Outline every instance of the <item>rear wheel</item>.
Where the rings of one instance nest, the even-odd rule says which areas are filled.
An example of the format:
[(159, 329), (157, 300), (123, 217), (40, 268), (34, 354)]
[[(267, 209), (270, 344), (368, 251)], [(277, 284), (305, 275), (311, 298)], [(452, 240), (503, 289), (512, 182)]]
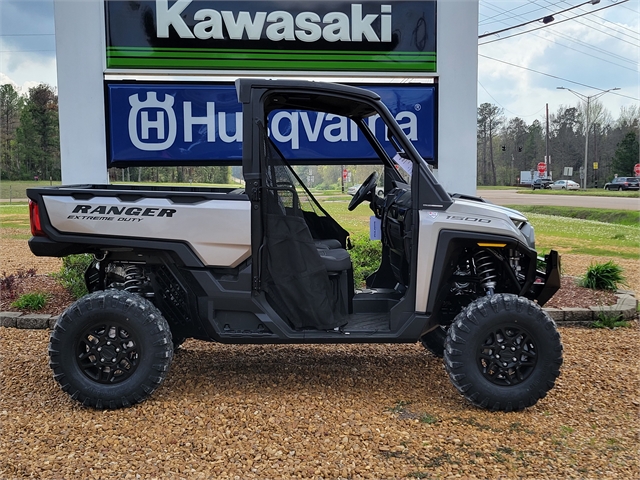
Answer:
[(475, 301), (458, 315), (449, 329), (445, 343), (444, 359), (446, 369), (453, 384), (466, 399), (476, 406), (488, 409), (505, 411), (520, 410), (532, 405), (545, 396), (554, 385), (562, 364), (562, 345), (553, 320), (536, 304), (528, 299), (511, 294), (498, 294), (490, 297), (484, 297)]
[(59, 318), (51, 334), (49, 346), (50, 365), (53, 370), (55, 379), (71, 397), (87, 406), (114, 409), (141, 402), (150, 396), (165, 378), (173, 355), (173, 344), (168, 324), (157, 308), (146, 299), (125, 291), (109, 290), (96, 292), (85, 296), (70, 306)]

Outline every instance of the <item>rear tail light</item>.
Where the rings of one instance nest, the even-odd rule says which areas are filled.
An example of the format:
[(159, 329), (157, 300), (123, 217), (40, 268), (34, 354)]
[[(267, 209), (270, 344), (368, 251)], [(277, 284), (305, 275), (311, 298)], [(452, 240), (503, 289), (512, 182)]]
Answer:
[(30, 220), (31, 232), (33, 236), (46, 236), (41, 226), (41, 221), (40, 216), (39, 207), (37, 203), (29, 199), (29, 210)]

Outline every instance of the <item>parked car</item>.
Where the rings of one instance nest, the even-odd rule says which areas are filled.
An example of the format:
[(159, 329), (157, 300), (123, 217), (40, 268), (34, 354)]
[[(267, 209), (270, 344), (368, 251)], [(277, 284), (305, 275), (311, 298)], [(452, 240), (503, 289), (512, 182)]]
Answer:
[(537, 178), (532, 182), (531, 186), (533, 190), (538, 189), (549, 189), (551, 184), (554, 182), (551, 179), (547, 178)]
[(619, 191), (624, 190), (640, 190), (640, 178), (636, 177), (615, 177), (611, 182), (604, 184), (604, 189), (609, 190), (615, 190)]
[(580, 187), (579, 184), (571, 180), (559, 180), (550, 185), (550, 188), (554, 190), (579, 190)]

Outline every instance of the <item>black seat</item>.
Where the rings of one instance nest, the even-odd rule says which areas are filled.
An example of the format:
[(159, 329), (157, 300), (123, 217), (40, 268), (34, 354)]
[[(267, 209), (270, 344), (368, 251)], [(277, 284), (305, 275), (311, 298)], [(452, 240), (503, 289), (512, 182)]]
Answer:
[(342, 246), (339, 240), (335, 239), (314, 239), (314, 242), (317, 249), (342, 249)]
[(340, 248), (329, 249), (317, 248), (317, 250), (328, 272), (340, 272), (351, 269), (351, 259), (347, 250)]

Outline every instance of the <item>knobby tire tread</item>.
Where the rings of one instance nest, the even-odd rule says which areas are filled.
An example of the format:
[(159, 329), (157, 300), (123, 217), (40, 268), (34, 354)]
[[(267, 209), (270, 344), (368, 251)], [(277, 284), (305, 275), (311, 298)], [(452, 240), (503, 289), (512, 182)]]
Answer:
[[(561, 340), (554, 321), (536, 304), (528, 299), (511, 294), (497, 294), (490, 297), (484, 297), (473, 302), (458, 314), (450, 328), (445, 342), (444, 361), (446, 370), (452, 383), (461, 394), (475, 406), (496, 411), (517, 411), (533, 405), (539, 400), (545, 397), (548, 391), (554, 386), (563, 362)], [(530, 321), (533, 329), (537, 332), (536, 341), (543, 346), (540, 350), (547, 351), (546, 358), (539, 358), (536, 370), (532, 375), (539, 381), (523, 395), (520, 391), (517, 398), (502, 398), (495, 393), (500, 390), (495, 388), (488, 381), (478, 377), (472, 369), (478, 369), (475, 363), (475, 353), (472, 357), (474, 362), (464, 363), (465, 349), (477, 349), (479, 339), (474, 339), (474, 335), (481, 335), (483, 327), (493, 316), (513, 311), (522, 320)]]
[[(137, 295), (122, 290), (106, 290), (88, 294), (71, 305), (58, 319), (51, 333), (48, 350), (50, 359), (49, 364), (55, 380), (70, 397), (86, 406), (98, 409), (114, 409), (127, 407), (145, 400), (161, 385), (167, 375), (173, 354), (173, 345), (169, 325), (161, 313), (150, 301)], [(65, 337), (76, 335), (87, 326), (82, 324), (84, 314), (101, 310), (111, 310), (124, 315), (138, 324), (133, 326), (143, 333), (142, 341), (147, 343), (147, 359), (141, 359), (141, 363), (146, 361), (149, 365), (149, 373), (136, 388), (130, 388), (128, 393), (117, 398), (106, 399), (98, 394), (89, 395), (83, 392), (74, 376), (83, 374), (72, 370), (66, 371), (62, 365), (64, 355), (75, 355), (73, 347), (61, 352), (60, 346), (66, 344), (74, 345), (74, 340)]]

